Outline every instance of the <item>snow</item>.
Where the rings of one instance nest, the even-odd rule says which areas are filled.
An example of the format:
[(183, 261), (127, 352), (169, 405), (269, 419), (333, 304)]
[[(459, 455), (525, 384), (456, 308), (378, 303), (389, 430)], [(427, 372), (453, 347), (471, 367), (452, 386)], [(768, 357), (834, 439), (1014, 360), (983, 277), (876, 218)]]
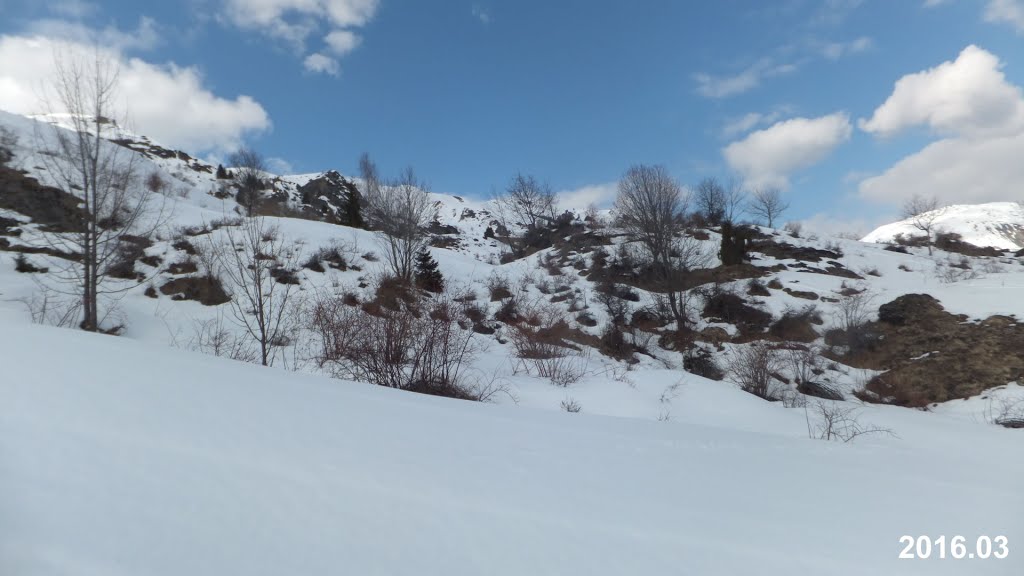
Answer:
[[(724, 384), (684, 386), (679, 396), (685, 408), (667, 423), (466, 403), (246, 365), (119, 338), (21, 324), (2, 317), (0, 347), (6, 359), (0, 398), (0, 574), (41, 574), (517, 574), (1013, 575), (1024, 569), (1024, 556), (1015, 549), (1024, 538), (1024, 497), (1018, 485), (1024, 471), (1019, 434), (950, 416), (879, 407), (866, 409), (863, 419), (893, 428), (899, 437), (867, 437), (848, 445), (806, 439), (802, 412), (759, 401)], [(1006, 560), (897, 560), (901, 535), (1007, 535), (1012, 552)]]
[[(582, 378), (564, 388), (525, 373), (500, 335), (484, 338), (472, 372), (509, 386), (490, 406), (430, 398), (323, 377), (313, 365), (292, 362), (265, 369), (189, 352), (197, 325), (224, 316), (225, 309), (142, 294), (171, 276), (137, 263), (151, 281), (116, 294), (114, 318), (126, 325), (119, 339), (30, 325), (29, 304), (41, 295), (38, 275), (16, 273), (7, 254), (0, 259), (0, 574), (277, 574), (286, 573), (423, 574), (1022, 574), (1022, 553), (1003, 561), (897, 560), (900, 536), (1008, 535), (1012, 551), (1024, 539), (1024, 453), (1019, 432), (991, 425), (994, 410), (1024, 398), (1018, 382), (922, 411), (856, 404), (849, 393), (874, 373), (842, 366), (821, 376), (859, 408), (863, 423), (891, 429), (896, 436), (865, 436), (848, 445), (808, 439), (808, 412), (757, 399), (730, 383), (710, 381), (681, 370), (679, 354), (656, 347), (630, 367), (593, 351), (578, 358)], [(971, 277), (949, 279), (943, 272), (961, 256), (911, 247), (909, 255), (887, 251), (881, 245), (834, 238), (792, 238), (764, 228), (780, 242), (841, 252), (838, 262), (864, 277), (862, 281), (800, 271), (795, 261), (755, 256), (755, 266), (790, 265), (770, 275), (789, 289), (815, 293), (824, 319), (835, 315), (837, 293), (850, 286), (869, 288), (874, 307), (907, 293), (931, 293), (949, 311), (976, 320), (997, 314), (1024, 317), (1024, 266), (1014, 258), (969, 258)], [(458, 227), (457, 247), (430, 250), (456, 293), (473, 292), (491, 316), (502, 303), (489, 301), (488, 282), (500, 276), (526, 301), (550, 302), (542, 284), (563, 285), (578, 293), (599, 327), (576, 327), (596, 337), (608, 316), (593, 300), (595, 285), (570, 265), (551, 277), (542, 265), (551, 250), (502, 265), (500, 243), (482, 238), (494, 215), (493, 202), (433, 193), (439, 223)], [(298, 219), (267, 218), (304, 257), (325, 246), (338, 246), (352, 267), (346, 271), (299, 271), (302, 295), (345, 293), (385, 272), (377, 237), (371, 232)], [(172, 246), (177, 230), (234, 216), (235, 205), (211, 196), (218, 183), (199, 160), (140, 158), (142, 173), (158, 172), (171, 183), (168, 221), (146, 253), (174, 263), (187, 255)], [(1015, 203), (948, 208), (937, 226), (974, 244), (1020, 248), (1024, 211)], [(20, 136), (13, 164), (50, 183), (38, 151), (51, 136), (29, 119), (0, 112), (0, 123)], [(811, 302), (774, 289), (769, 297), (750, 299), (775, 316)], [(47, 234), (20, 214), (3, 212), (24, 224), (12, 244), (31, 244)], [(918, 233), (898, 222), (868, 235), (866, 242), (886, 242), (898, 233)], [(280, 190), (291, 191), (324, 173), (273, 177)], [(726, 344), (714, 354), (724, 367), (737, 344)], [(223, 230), (192, 238), (198, 245), (223, 238)], [(694, 328), (734, 327), (699, 318)], [(562, 402), (580, 404), (581, 414), (561, 412)], [(651, 295), (641, 291), (636, 308), (654, 303)], [(608, 251), (632, 250), (620, 237)], [(558, 310), (571, 320), (577, 312), (558, 302)], [(705, 249), (716, 252), (718, 237), (713, 232)], [(745, 293), (745, 280), (727, 286)], [(142, 146), (150, 140), (123, 132)]]
[[(1024, 207), (1015, 202), (995, 202), (986, 204), (968, 205), (954, 205), (944, 208), (942, 212), (935, 220), (935, 231), (959, 233), (964, 241), (982, 247), (989, 246), (1006, 250), (1018, 250), (1024, 247)], [(920, 236), (924, 233), (914, 227), (910, 219), (882, 226), (865, 236), (861, 241), (879, 243), (891, 242), (899, 233), (907, 237)]]

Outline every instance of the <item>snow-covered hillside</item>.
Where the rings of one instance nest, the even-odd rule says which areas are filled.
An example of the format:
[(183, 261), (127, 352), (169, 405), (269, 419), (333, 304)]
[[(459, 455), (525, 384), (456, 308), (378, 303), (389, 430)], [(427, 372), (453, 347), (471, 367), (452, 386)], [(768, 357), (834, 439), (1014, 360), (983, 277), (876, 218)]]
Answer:
[[(581, 209), (551, 226), (547, 245), (516, 259), (487, 229), (498, 228), (494, 203), (432, 193), (431, 254), (444, 278), (447, 295), (416, 294), (425, 303), (448, 297), (473, 348), (462, 375), (490, 391), (487, 404), (441, 399), (354, 382), (347, 367), (325, 364), (310, 317), (315, 302), (339, 303), (356, 318), (349, 331), (370, 332), (387, 270), (380, 235), (339, 224), (344, 193), (357, 182), (337, 172), (267, 176), (265, 221), (292, 261), (281, 284), (295, 287), (297, 303), (271, 369), (248, 365), (246, 334), (226, 283), (211, 298), (209, 280), (224, 271), (209, 255), (218, 246), (234, 246), (244, 222), (232, 183), (211, 164), (121, 130), (117, 136), (155, 190), (162, 222), (153, 237), (134, 241), (104, 302), (104, 326), (117, 328), (118, 338), (34, 325), (74, 325), (75, 288), (59, 284), (58, 266), (74, 266), (75, 256), (52, 249), (74, 223), (54, 200), (50, 127), (0, 112), (8, 158), (0, 160), (0, 523), (0, 574), (261, 574), (341, 572), (363, 574), (1020, 574), (1021, 554), (1002, 560), (898, 560), (900, 536), (1007, 536), (1012, 548), (1024, 539), (1020, 431), (994, 426), (1024, 420), (1022, 293), (1024, 261), (1008, 251), (978, 256), (745, 227), (746, 259), (726, 266), (720, 258), (724, 228), (691, 228), (685, 238), (702, 263), (685, 295), (685, 319), (674, 321), (643, 263), (643, 251), (602, 216), (585, 220)], [(956, 231), (972, 243), (1010, 247), (978, 238), (1003, 230), (1015, 205), (961, 208)], [(734, 367), (760, 345), (772, 354), (770, 401), (743, 391)], [(517, 350), (517, 336), (543, 329), (558, 351), (548, 359)], [(855, 355), (853, 336), (865, 337), (866, 347)], [(558, 377), (539, 368), (553, 358)]]
[[(1024, 247), (1024, 206), (1015, 202), (995, 202), (975, 205), (954, 205), (941, 209), (941, 213), (934, 219), (934, 231), (959, 234), (963, 241), (982, 247), (992, 247), (1008, 250), (1018, 250)], [(908, 238), (924, 235), (922, 231), (915, 227), (910, 219), (880, 226), (861, 240), (876, 243), (892, 242), (898, 234)]]
[[(170, 574), (600, 574), (925, 575), (964, 574), (1008, 576), (1022, 572), (1024, 525), (1019, 434), (947, 416), (880, 407), (864, 417), (899, 431), (899, 438), (880, 436), (840, 445), (806, 439), (803, 414), (714, 383), (695, 383), (681, 392), (688, 413), (669, 423), (534, 411), (433, 398), (334, 380), (275, 371), (129, 340), (19, 324), (6, 317), (0, 324), (0, 349), (6, 359), (0, 387), (0, 570), (2, 574)], [(1007, 536), (1012, 550), (1005, 560), (898, 560), (901, 535), (960, 535), (969, 538)]]

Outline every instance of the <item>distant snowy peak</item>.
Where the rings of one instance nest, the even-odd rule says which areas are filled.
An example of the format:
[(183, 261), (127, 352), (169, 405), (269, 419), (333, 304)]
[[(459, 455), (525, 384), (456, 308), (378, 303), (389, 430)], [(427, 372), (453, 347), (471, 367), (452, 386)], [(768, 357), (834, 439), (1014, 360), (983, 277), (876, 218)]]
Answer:
[[(966, 205), (953, 205), (943, 209), (935, 221), (935, 231), (940, 232), (950, 232), (959, 234), (965, 242), (984, 247), (988, 246), (1008, 250), (1018, 250), (1024, 247), (1024, 206), (1014, 202), (995, 202), (986, 204)], [(914, 227), (911, 219), (881, 226), (866, 236), (861, 241), (880, 243), (891, 242), (899, 234), (909, 237), (923, 235), (922, 231)]]

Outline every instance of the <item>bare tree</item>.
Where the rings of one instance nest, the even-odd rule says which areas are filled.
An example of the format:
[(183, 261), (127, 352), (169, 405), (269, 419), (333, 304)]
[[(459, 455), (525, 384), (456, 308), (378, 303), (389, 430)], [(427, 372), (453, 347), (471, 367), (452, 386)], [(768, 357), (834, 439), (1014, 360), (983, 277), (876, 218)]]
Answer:
[(229, 163), (234, 167), (235, 180), (238, 187), (237, 201), (245, 209), (248, 216), (254, 216), (259, 205), (261, 191), (266, 188), (265, 178), (267, 170), (267, 165), (261, 154), (251, 148), (243, 147), (232, 154), (229, 159)]
[(726, 206), (726, 189), (714, 178), (703, 178), (694, 189), (693, 199), (698, 213), (708, 225), (715, 226), (720, 225), (725, 218)]
[(404, 281), (412, 283), (416, 256), (426, 248), (428, 239), (426, 228), (436, 216), (436, 211), (429, 197), (426, 184), (417, 178), (412, 168), (407, 168), (398, 179), (386, 186), (376, 185), (367, 188), (368, 218), (371, 228), (378, 232), (385, 257), (395, 276)]
[(904, 219), (908, 220), (917, 229), (925, 233), (929, 254), (932, 255), (933, 233), (937, 221), (945, 212), (947, 207), (941, 206), (937, 198), (933, 196), (927, 197), (916, 194), (904, 203), (902, 213)]
[(774, 228), (774, 224), (777, 218), (789, 208), (789, 203), (784, 200), (780, 190), (774, 187), (756, 189), (753, 193), (749, 203), (748, 210), (751, 214), (767, 224), (767, 227)]
[(55, 55), (56, 69), (53, 84), (56, 100), (50, 107), (60, 107), (71, 129), (53, 127), (50, 139), (41, 133), (37, 134), (41, 148), (48, 150), (41, 157), (49, 174), (63, 191), (79, 200), (79, 220), (72, 225), (69, 233), (48, 235), (46, 242), (57, 251), (74, 255), (79, 261), (54, 261), (52, 278), (62, 285), (75, 287), (69, 292), (80, 298), (82, 315), (81, 328), (88, 331), (100, 330), (100, 296), (126, 291), (140, 281), (120, 280), (114, 285), (108, 282), (112, 268), (118, 261), (128, 243), (150, 235), (160, 224), (160, 216), (153, 213), (150, 195), (140, 185), (138, 158), (136, 154), (107, 140), (114, 137), (118, 128), (116, 105), (119, 71), (115, 62), (96, 48), (90, 56)]
[(746, 193), (743, 189), (739, 180), (734, 178), (724, 185), (715, 178), (709, 177), (700, 181), (694, 190), (693, 199), (697, 212), (709, 226), (717, 226), (725, 222), (732, 222), (743, 213)]
[(548, 185), (539, 181), (532, 175), (526, 175), (519, 173), (512, 178), (504, 194), (497, 199), (499, 209), (507, 214), (514, 223), (521, 224), (529, 230), (536, 229), (545, 222), (553, 219), (555, 210), (555, 196)]
[(364, 198), (368, 198), (377, 194), (381, 185), (379, 174), (376, 165), (370, 157), (368, 153), (364, 152), (359, 159), (359, 171), (363, 186), (362, 194)]
[(295, 274), (298, 267), (298, 251), (281, 236), (277, 228), (269, 225), (263, 217), (246, 218), (238, 227), (227, 226), (222, 229), (226, 241), (218, 243), (211, 238), (209, 248), (217, 268), (216, 273), (227, 280), (227, 286), (231, 292), (230, 310), (236, 323), (259, 346), (259, 360), (263, 366), (273, 365), (279, 349), (290, 343), (298, 307), (297, 288), (299, 281)]
[(687, 275), (694, 270), (707, 265), (708, 257), (699, 241), (684, 234), (683, 219), (690, 199), (663, 166), (636, 165), (630, 168), (620, 181), (616, 205), (619, 221), (629, 237), (643, 245), (649, 255), (657, 286), (666, 295), (670, 309), (680, 328), (688, 321), (685, 293)]

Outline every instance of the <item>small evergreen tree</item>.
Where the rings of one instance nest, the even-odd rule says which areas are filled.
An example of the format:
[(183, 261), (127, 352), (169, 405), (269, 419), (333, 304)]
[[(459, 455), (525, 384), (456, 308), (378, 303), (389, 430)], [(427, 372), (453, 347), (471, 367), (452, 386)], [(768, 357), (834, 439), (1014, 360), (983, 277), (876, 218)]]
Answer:
[(491, 239), (495, 238), (495, 234), (494, 229), (490, 226), (488, 226), (485, 231), (483, 237), (485, 239)]
[(441, 293), (444, 288), (444, 279), (442, 274), (438, 268), (438, 263), (433, 258), (427, 249), (417, 254), (415, 269), (415, 278), (417, 286), (421, 289), (436, 293)]
[(724, 221), (721, 225), (721, 233), (722, 237), (719, 256), (724, 266), (732, 266), (742, 264), (746, 256), (748, 245), (748, 235), (747, 231), (741, 228), (734, 228), (730, 222)]
[(230, 176), (222, 164), (218, 164), (216, 171), (216, 179), (221, 180), (230, 179)]
[(346, 181), (344, 203), (342, 210), (344, 222), (347, 226), (358, 228), (365, 228), (365, 223), (362, 216), (361, 205), (362, 198), (356, 186), (350, 182)]

